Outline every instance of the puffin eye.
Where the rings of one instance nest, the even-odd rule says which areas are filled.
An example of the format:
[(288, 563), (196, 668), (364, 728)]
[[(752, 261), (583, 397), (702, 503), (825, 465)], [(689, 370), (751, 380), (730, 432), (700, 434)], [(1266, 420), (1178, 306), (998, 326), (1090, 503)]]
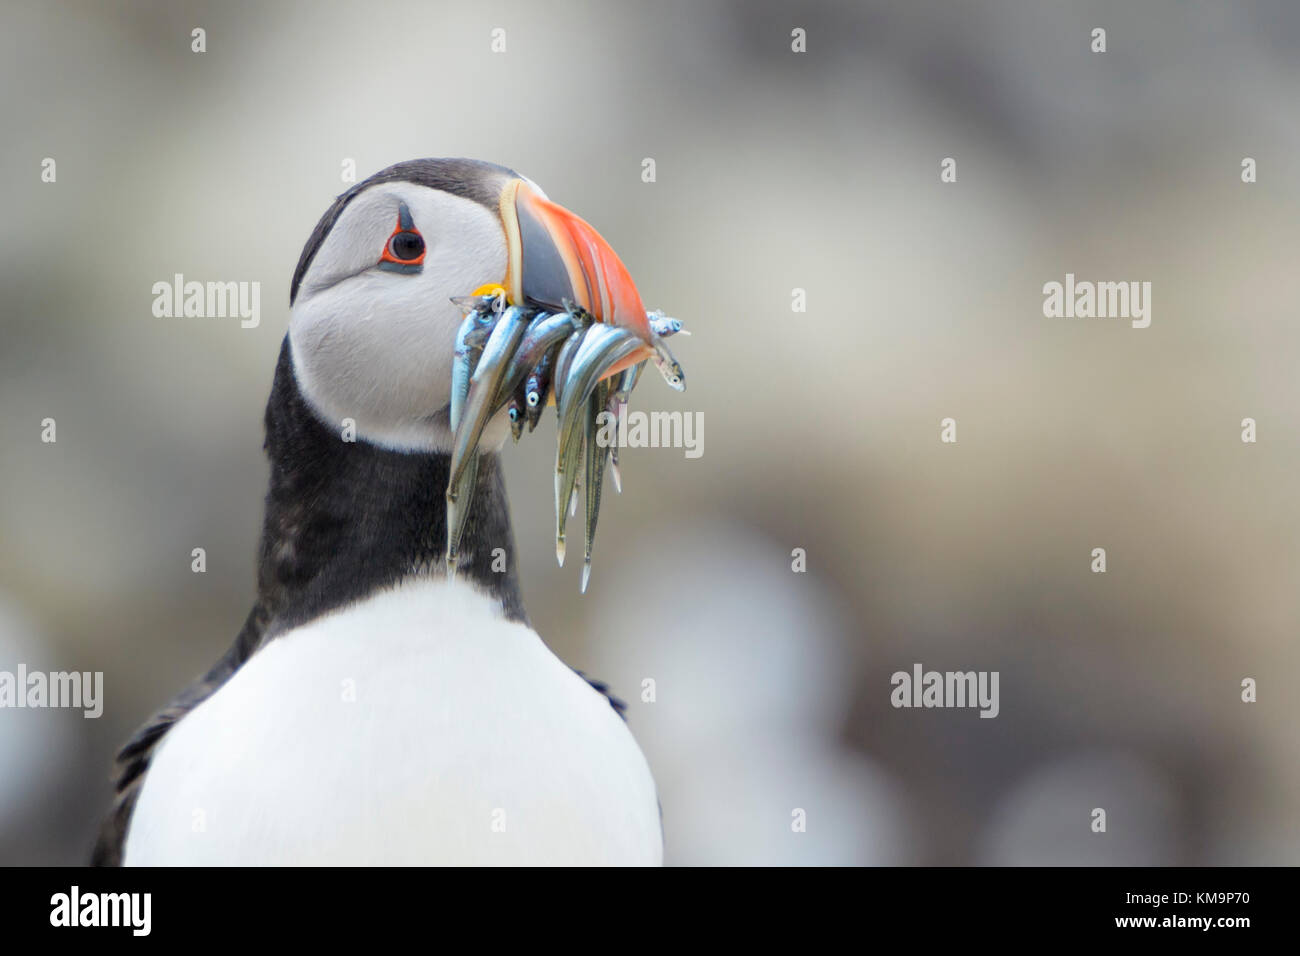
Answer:
[(409, 209), (405, 203), (399, 203), (397, 221), (393, 231), (385, 245), (377, 268), (402, 273), (417, 273), (421, 271), (426, 249), (425, 241), (415, 226)]
[(425, 250), (425, 244), (423, 238), (416, 232), (397, 232), (390, 239), (388, 245), (388, 252), (394, 258), (403, 262), (412, 262), (420, 258)]

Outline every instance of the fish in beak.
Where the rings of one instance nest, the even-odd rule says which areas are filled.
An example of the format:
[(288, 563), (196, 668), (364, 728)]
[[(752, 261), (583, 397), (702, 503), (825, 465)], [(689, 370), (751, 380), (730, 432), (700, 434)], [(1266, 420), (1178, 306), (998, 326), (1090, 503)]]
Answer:
[[(471, 296), (455, 299), (468, 313), (460, 335), (478, 345), (485, 323), (493, 327), (480, 348), (457, 347), (453, 379), (460, 391), (453, 396), (455, 437), (447, 491), (448, 517), (447, 573), (455, 575), (459, 540), (470, 506), (477, 468), (478, 444), (487, 421), (522, 394), (529, 410), (546, 406), (548, 378), (559, 416), (555, 474), (557, 559), (564, 564), (565, 519), (575, 495), (580, 467), (587, 499), (583, 591), (587, 584), (602, 481), (611, 450), (595, 448), (600, 414), (605, 414), (612, 393), (624, 403), (637, 375), (632, 370), (651, 360), (672, 388), (684, 389), (684, 375), (663, 340), (682, 329), (680, 323), (657, 312), (648, 313), (625, 265), (592, 225), (547, 198), (526, 179), (510, 179), (501, 190), (500, 213), (507, 244), (507, 272), (501, 284), (478, 288)], [(621, 389), (604, 383), (619, 373)]]

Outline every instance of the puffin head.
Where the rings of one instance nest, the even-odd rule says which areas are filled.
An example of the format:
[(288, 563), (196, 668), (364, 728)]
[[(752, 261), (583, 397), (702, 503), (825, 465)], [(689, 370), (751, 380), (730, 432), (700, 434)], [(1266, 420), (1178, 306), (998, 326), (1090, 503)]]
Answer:
[[(465, 313), (455, 300), (500, 287), (511, 304), (554, 311), (581, 306), (598, 320), (632, 329), (651, 347), (652, 336), (643, 304), (626, 268), (604, 239), (585, 221), (551, 201), (535, 183), (503, 166), (467, 159), (420, 159), (393, 165), (344, 192), (319, 221), (302, 253), (292, 280), (289, 344), (297, 386), (322, 421), (334, 427), (351, 418), (360, 439), (394, 450), (447, 451), (453, 447), (448, 408), (455, 337)], [(484, 444), (502, 442), (509, 428), (499, 424), (485, 435)]]

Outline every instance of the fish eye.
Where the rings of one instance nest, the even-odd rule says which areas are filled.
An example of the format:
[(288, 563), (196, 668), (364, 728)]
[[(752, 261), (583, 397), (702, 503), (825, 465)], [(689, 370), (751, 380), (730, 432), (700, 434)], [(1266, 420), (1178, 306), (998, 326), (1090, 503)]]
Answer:
[(534, 407), (538, 404), (540, 397), (538, 393), (534, 391), (531, 391), (527, 393), (526, 399), (527, 403), (530, 407)]

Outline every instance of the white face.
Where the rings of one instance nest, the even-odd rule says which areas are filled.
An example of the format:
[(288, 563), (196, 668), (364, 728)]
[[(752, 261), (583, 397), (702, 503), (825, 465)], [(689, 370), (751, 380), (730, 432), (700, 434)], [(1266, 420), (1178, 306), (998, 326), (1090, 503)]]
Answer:
[[(376, 184), (352, 199), (333, 226), (302, 279), (292, 312), (289, 334), (297, 384), (324, 423), (342, 431), (344, 418), (355, 420), (357, 437), (380, 446), (403, 450), (450, 450), (451, 440), (447, 418), (455, 336), (464, 314), (449, 298), (468, 295), (482, 285), (501, 282), (506, 274), (507, 254), (505, 234), (498, 214), (476, 202), (405, 181)], [(380, 268), (380, 259), (396, 226), (402, 202), (425, 243), (424, 260), (419, 272), (405, 273)], [(500, 442), (508, 429), (494, 428), (491, 438)]]

